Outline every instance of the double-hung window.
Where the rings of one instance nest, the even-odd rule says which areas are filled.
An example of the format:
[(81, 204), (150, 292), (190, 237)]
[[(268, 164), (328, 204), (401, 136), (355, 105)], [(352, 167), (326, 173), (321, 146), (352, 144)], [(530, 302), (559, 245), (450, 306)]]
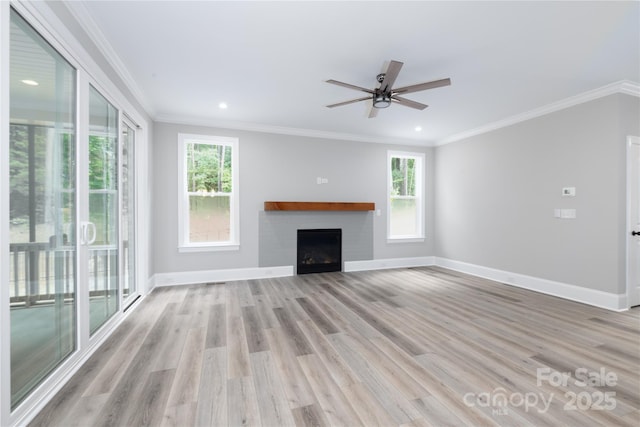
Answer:
[(387, 228), (387, 236), (389, 241), (408, 241), (424, 239), (424, 171), (425, 157), (423, 153), (389, 151), (387, 158), (388, 191)]
[(219, 250), (231, 250), (239, 248), (238, 169), (238, 138), (203, 135), (179, 134), (179, 251)]

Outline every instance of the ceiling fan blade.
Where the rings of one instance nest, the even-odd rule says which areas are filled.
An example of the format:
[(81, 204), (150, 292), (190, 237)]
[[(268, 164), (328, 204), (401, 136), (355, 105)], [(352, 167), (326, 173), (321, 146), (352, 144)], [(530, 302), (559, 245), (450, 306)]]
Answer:
[(390, 98), (397, 103), (404, 106), (420, 110), (423, 110), (428, 107), (428, 105), (420, 103), (404, 98), (394, 95)]
[(451, 80), (449, 78), (434, 81), (397, 88), (392, 90), (393, 94), (404, 94), (431, 89), (444, 86), (447, 86), (451, 84)]
[(371, 104), (368, 116), (368, 118), (373, 118), (377, 116), (378, 112), (379, 109), (372, 106)]
[(346, 83), (331, 79), (326, 81), (328, 83), (333, 84), (344, 87), (372, 94), (375, 92), (373, 90)]
[(366, 97), (364, 97), (352, 100), (342, 102), (334, 104), (329, 105), (325, 106), (328, 108), (332, 108), (350, 104), (352, 103), (369, 100), (372, 98), (369, 96)]
[(391, 60), (386, 70), (384, 79), (381, 84), (380, 87), (381, 92), (385, 93), (389, 91), (392, 87), (403, 65), (403, 62), (395, 61)]

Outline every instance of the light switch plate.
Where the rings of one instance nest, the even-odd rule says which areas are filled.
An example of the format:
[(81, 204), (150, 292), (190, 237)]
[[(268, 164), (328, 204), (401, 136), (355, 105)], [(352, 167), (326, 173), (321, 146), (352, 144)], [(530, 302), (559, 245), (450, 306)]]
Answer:
[(577, 215), (576, 209), (561, 209), (558, 208), (554, 209), (554, 216), (555, 218), (566, 219), (574, 219), (578, 216)]
[(566, 187), (562, 188), (562, 196), (565, 197), (575, 197), (576, 193), (576, 188), (574, 187)]

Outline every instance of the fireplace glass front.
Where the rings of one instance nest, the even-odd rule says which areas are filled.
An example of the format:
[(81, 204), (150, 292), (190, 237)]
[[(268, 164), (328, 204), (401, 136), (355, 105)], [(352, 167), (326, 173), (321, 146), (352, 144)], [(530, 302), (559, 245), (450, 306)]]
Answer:
[(341, 257), (342, 249), (342, 229), (301, 229), (297, 231), (297, 274), (317, 273), (321, 272), (342, 271), (342, 261)]

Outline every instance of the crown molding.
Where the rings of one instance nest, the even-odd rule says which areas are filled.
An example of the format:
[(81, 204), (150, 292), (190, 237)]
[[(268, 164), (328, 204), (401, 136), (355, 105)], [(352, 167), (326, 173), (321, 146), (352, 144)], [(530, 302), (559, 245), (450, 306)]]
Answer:
[(502, 128), (561, 110), (613, 94), (620, 93), (640, 97), (640, 84), (627, 80), (622, 80), (559, 101), (519, 114), (466, 131), (453, 135), (436, 142), (434, 146), (441, 146)]
[(622, 80), (547, 105), (466, 131), (456, 134), (435, 142), (424, 140), (418, 140), (342, 133), (309, 129), (276, 126), (257, 123), (167, 115), (160, 114), (154, 117), (154, 121), (168, 123), (229, 129), (317, 138), (387, 144), (394, 144), (429, 147), (440, 146), (499, 129), (587, 102), (613, 94), (620, 93), (640, 97), (640, 84), (629, 80)]
[(202, 126), (256, 132), (317, 138), (336, 140), (341, 140), (372, 143), (416, 146), (429, 147), (433, 146), (428, 141), (388, 137), (386, 136), (363, 135), (299, 128), (277, 126), (248, 122), (201, 118), (160, 114), (153, 118), (155, 122), (196, 126)]
[(87, 9), (83, 2), (75, 1), (65, 2), (66, 7), (89, 38), (96, 46), (100, 52), (114, 69), (117, 75), (123, 82), (128, 89), (143, 107), (149, 116), (153, 117), (156, 113), (155, 109), (137, 83), (120, 57), (108, 41)]
[(618, 82), (620, 86), (619, 92), (622, 93), (638, 97), (640, 97), (640, 85), (639, 83), (631, 82), (633, 81), (623, 80), (625, 81)]

